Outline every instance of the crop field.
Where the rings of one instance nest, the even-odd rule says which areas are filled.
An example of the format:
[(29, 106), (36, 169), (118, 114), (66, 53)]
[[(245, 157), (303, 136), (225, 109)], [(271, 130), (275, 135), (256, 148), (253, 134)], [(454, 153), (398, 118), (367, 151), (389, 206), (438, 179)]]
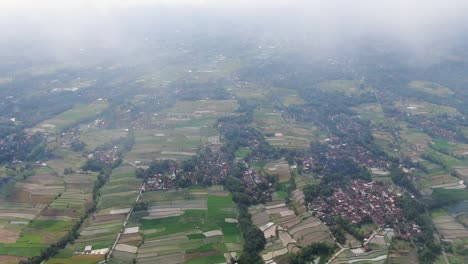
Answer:
[(152, 116), (150, 122), (155, 124), (157, 128), (137, 129), (135, 132), (135, 144), (131, 152), (127, 153), (126, 159), (132, 162), (139, 161), (144, 163), (148, 163), (152, 160), (159, 159), (168, 159), (181, 160), (189, 158), (196, 154), (196, 150), (203, 144), (207, 142), (209, 137), (218, 135), (217, 131), (211, 127), (216, 121), (220, 117), (228, 115), (238, 107), (234, 100), (200, 100), (198, 101), (180, 101), (173, 107), (165, 110), (155, 116)]
[(437, 83), (425, 81), (411, 81), (408, 85), (409, 88), (418, 91), (435, 95), (442, 96), (447, 96), (452, 95), (455, 93), (449, 88), (444, 86)]
[(302, 104), (305, 102), (304, 101), (300, 96), (296, 90), (282, 88), (272, 87), (270, 91), (270, 96), (273, 96), (274, 98), (278, 98), (284, 106), (287, 106), (297, 104)]
[[(387, 263), (387, 256), (388, 252), (387, 248), (382, 248), (384, 249), (373, 250), (369, 252), (361, 252), (361, 250), (352, 249), (348, 249), (342, 252), (335, 260), (331, 262), (332, 264), (345, 263), (355, 263), (362, 264), (369, 263), (382, 264)], [(352, 252), (354, 251), (359, 253)]]
[(468, 238), (468, 231), (461, 223), (457, 222), (455, 218), (449, 215), (447, 216), (438, 216), (433, 218), (433, 220), (434, 224), (442, 238), (445, 239), (452, 240), (452, 241), (457, 239), (461, 240), (466, 239)]
[(370, 121), (371, 123), (376, 125), (385, 123), (386, 122), (385, 115), (382, 108), (380, 104), (375, 103), (371, 103), (369, 104), (363, 104), (352, 108), (352, 110), (356, 112), (360, 118)]
[(452, 107), (434, 104), (426, 102), (414, 101), (397, 101), (394, 106), (401, 111), (405, 112), (409, 114), (418, 115), (425, 115), (440, 116), (444, 115), (455, 116), (462, 115), (459, 111)]
[(63, 180), (52, 170), (46, 167), (35, 170), (35, 174), (17, 182), (16, 183), (13, 190), (7, 199), (12, 202), (26, 203), (37, 204), (47, 204), (54, 200), (58, 194), (64, 190)]
[(443, 173), (445, 174), (424, 174), (419, 178), (423, 179), (422, 183), (427, 185), (423, 185), (420, 187), (427, 187), (434, 188), (454, 189), (459, 188), (460, 184), (459, 183), (459, 179), (447, 173)]
[(248, 157), (250, 155), (251, 151), (250, 149), (245, 148), (241, 148), (235, 152), (235, 155), (236, 159), (244, 159)]
[(165, 130), (161, 129), (153, 130), (139, 130), (135, 132), (135, 144), (131, 152), (126, 155), (126, 159), (132, 162), (138, 161), (148, 163), (152, 160), (159, 159), (181, 159), (188, 158), (195, 155), (196, 150), (201, 144), (200, 128), (195, 128), (190, 130), (187, 129), (183, 131), (170, 129)]
[(439, 138), (435, 138), (431, 143), (431, 147), (432, 147), (437, 150), (441, 151), (445, 153), (449, 153), (451, 155), (459, 156), (463, 156), (468, 155), (468, 144), (466, 144), (451, 142), (445, 139)]
[(52, 168), (57, 174), (63, 176), (64, 170), (66, 168), (71, 168), (75, 171), (80, 170), (85, 161), (81, 153), (71, 151), (71, 150), (63, 148), (54, 150), (54, 155), (58, 157), (47, 161), (48, 167)]
[[(112, 259), (119, 263), (133, 258), (137, 258), (137, 263), (203, 263), (226, 262), (225, 253), (231, 257), (231, 253), (238, 254), (242, 247), (242, 241), (237, 223), (237, 208), (231, 200), (232, 196), (223, 191), (221, 186), (214, 186), (209, 188), (203, 188), (199, 187), (180, 190), (160, 191), (153, 191), (144, 193), (141, 199), (142, 203), (149, 204), (146, 210), (135, 211), (130, 220), (129, 226), (139, 226), (139, 233), (135, 234), (132, 238), (126, 237), (119, 240), (120, 249), (113, 254)], [(121, 254), (126, 250), (131, 250), (131, 253)]]
[(96, 101), (92, 103), (87, 105), (76, 105), (71, 109), (64, 112), (51, 119), (45, 121), (30, 130), (33, 132), (53, 132), (60, 131), (64, 128), (68, 126), (76, 123), (87, 118), (93, 117), (103, 111), (109, 107), (108, 103), (104, 101)]
[(329, 80), (331, 81), (322, 82), (314, 86), (314, 88), (322, 91), (329, 92), (337, 92), (346, 94), (351, 95), (358, 95), (369, 92), (369, 87), (364, 86), (363, 82), (356, 80)]
[(274, 162), (270, 162), (266, 164), (264, 168), (268, 174), (272, 175), (276, 175), (276, 173), (279, 177), (279, 182), (281, 183), (288, 182), (291, 177), (291, 174), (288, 163), (285, 161), (278, 161)]
[(281, 200), (263, 205), (252, 206), (249, 210), (252, 216), (252, 221), (263, 232), (267, 242), (265, 250), (261, 253), (262, 257), (265, 261), (278, 261), (283, 256), (289, 253), (296, 253), (303, 247), (316, 242), (326, 241), (333, 242), (327, 227), (309, 213), (304, 210), (297, 215), (294, 211), (290, 210)]
[[(92, 191), (94, 182), (97, 176), (97, 173), (93, 173), (75, 173), (62, 176), (63, 178), (65, 188), (56, 199), (52, 201), (46, 209), (39, 214), (39, 219), (46, 220), (67, 220), (76, 219), (81, 216), (92, 201)], [(61, 163), (57, 160), (53, 160), (48, 166), (54, 167), (58, 174), (63, 174), (63, 170), (66, 166), (68, 161), (70, 165), (76, 161), (73, 159), (64, 159), (65, 164)], [(78, 158), (75, 160), (78, 162)]]
[(261, 107), (254, 110), (254, 127), (260, 130), (270, 145), (286, 148), (297, 148), (301, 149), (309, 147), (311, 141), (325, 137), (313, 124), (302, 124), (283, 118), (282, 114), (273, 109), (273, 105), (266, 104)]
[(26, 219), (17, 218), (13, 220), (1, 220), (0, 241), (0, 255), (20, 256), (27, 257), (37, 255), (50, 244), (56, 242), (67, 233), (73, 222), (69, 221), (52, 221), (36, 220), (30, 221)]
[(404, 129), (401, 133), (400, 135), (403, 141), (405, 146), (402, 146), (402, 152), (413, 152), (419, 154), (423, 152), (428, 146), (432, 139), (430, 136), (417, 130), (409, 129)]
[(199, 100), (197, 101), (178, 101), (174, 107), (168, 109), (163, 111), (163, 113), (166, 113), (171, 116), (175, 116), (210, 117), (219, 117), (223, 116), (228, 113), (230, 113), (238, 107), (237, 103), (233, 100)]
[[(449, 241), (454, 245), (460, 247), (467, 247), (468, 243), (468, 230), (466, 227), (468, 223), (468, 215), (467, 211), (468, 205), (468, 198), (465, 197), (465, 200), (454, 204), (445, 208), (436, 210), (431, 212), (432, 219), (435, 226), (442, 239)], [(454, 263), (465, 263), (466, 257), (456, 251), (448, 252), (447, 251), (447, 255), (450, 261)], [(461, 199), (464, 197), (460, 197)]]
[[(74, 221), (54, 220), (42, 219), (42, 213), (46, 211), (55, 200), (64, 191), (65, 185), (64, 181), (52, 168), (45, 166), (40, 166), (32, 169), (32, 175), (24, 178), (18, 178), (14, 185), (11, 186), (12, 192), (3, 194), (0, 198), (0, 255), (6, 255), (14, 257), (27, 257), (38, 255), (41, 251), (49, 245), (56, 242), (67, 233)], [(4, 257), (8, 259), (11, 257)]]
[(409, 242), (401, 240), (394, 240), (390, 248), (390, 251), (388, 259), (388, 263), (395, 264), (407, 264), (418, 263), (418, 261), (417, 248), (409, 243)]
[(80, 140), (86, 144), (85, 149), (89, 151), (93, 150), (100, 145), (112, 142), (112, 141), (120, 138), (124, 138), (127, 136), (128, 132), (121, 129), (91, 129), (87, 130), (85, 127), (85, 131), (80, 136)]
[(68, 258), (52, 258), (45, 263), (50, 264), (73, 264), (77, 263), (84, 264), (94, 264), (98, 263), (104, 259), (104, 255), (78, 255)]
[(269, 93), (265, 88), (265, 87), (258, 86), (257, 84), (251, 83), (252, 84), (248, 84), (240, 86), (228, 86), (227, 91), (228, 92), (238, 97), (245, 99), (263, 99), (267, 97)]
[(304, 186), (308, 184), (312, 184), (319, 183), (320, 179), (311, 174), (297, 174), (296, 176), (295, 174), (295, 179), (296, 185), (299, 190), (302, 190)]
[[(101, 189), (102, 194), (98, 201), (96, 213), (88, 218), (80, 230), (79, 236), (73, 244), (69, 244), (58, 256), (46, 263), (60, 263), (60, 261), (66, 261), (63, 263), (72, 263), (73, 260), (80, 257), (80, 255), (64, 254), (68, 252), (81, 251), (90, 244), (94, 250), (110, 248), (113, 244), (116, 238), (119, 233), (126, 218), (126, 213), (133, 205), (138, 194), (139, 189), (141, 186), (141, 180), (135, 178), (134, 172), (135, 168), (127, 164), (123, 164), (113, 170), (108, 181)], [(103, 260), (103, 255), (98, 253), (93, 259)], [(98, 263), (90, 261), (89, 263)], [(66, 256), (60, 256), (61, 254)]]

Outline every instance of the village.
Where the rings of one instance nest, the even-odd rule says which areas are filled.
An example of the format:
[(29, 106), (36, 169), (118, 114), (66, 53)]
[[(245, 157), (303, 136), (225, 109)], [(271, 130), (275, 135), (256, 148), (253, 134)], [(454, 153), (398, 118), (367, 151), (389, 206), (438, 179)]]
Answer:
[[(361, 180), (353, 180), (349, 186), (336, 188), (332, 196), (328, 197), (320, 197), (308, 204), (308, 208), (314, 212), (317, 217), (327, 223), (333, 218), (338, 216), (343, 217), (354, 224), (375, 223), (380, 227), (397, 226), (406, 222), (401, 209), (396, 203), (397, 196), (391, 185), (377, 182), (365, 182)], [(405, 228), (405, 234), (406, 229), (416, 233), (421, 232), (417, 226), (412, 226)]]

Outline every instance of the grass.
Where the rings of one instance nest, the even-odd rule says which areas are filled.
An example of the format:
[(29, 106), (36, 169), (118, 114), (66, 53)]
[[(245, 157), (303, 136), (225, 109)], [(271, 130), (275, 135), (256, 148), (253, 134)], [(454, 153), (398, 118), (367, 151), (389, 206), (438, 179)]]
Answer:
[(35, 245), (27, 244), (20, 244), (16, 243), (14, 244), (0, 244), (0, 254), (3, 255), (10, 255), (19, 256), (30, 257), (35, 256), (40, 254), (42, 250), (48, 247), (47, 245), (41, 245), (33, 244)]
[(232, 195), (224, 196), (217, 196), (209, 195), (208, 198), (208, 217), (213, 220), (218, 221), (224, 221), (225, 218), (237, 218), (237, 209), (235, 205), (232, 201)]
[(109, 107), (109, 104), (106, 102), (95, 102), (87, 105), (79, 104), (75, 105), (73, 108), (62, 113), (51, 119), (45, 121), (41, 124), (49, 124), (54, 125), (53, 130), (59, 131), (68, 126), (78, 122), (85, 119), (93, 116)]
[(115, 129), (98, 129), (100, 130), (95, 130), (87, 131), (84, 133), (80, 135), (80, 140), (84, 142), (86, 145), (86, 149), (91, 151), (92, 150), (93, 150), (100, 145), (102, 145), (116, 139), (125, 137), (127, 133), (126, 131)]
[(249, 167), (256, 167), (263, 168), (267, 163), (267, 161), (257, 161), (255, 162), (249, 162)]
[(288, 193), (286, 191), (280, 190), (278, 191), (277, 191), (272, 195), (275, 195), (277, 199), (283, 200), (287, 198), (288, 198)]
[(42, 239), (40, 235), (32, 234), (23, 234), (17, 241), (16, 243), (12, 244), (0, 244), (0, 255), (11, 255), (28, 257), (35, 256), (40, 254), (42, 250), (49, 246), (41, 243)]
[(436, 217), (447, 216), (449, 215), (448, 212), (442, 209), (437, 209), (432, 211), (431, 210), (431, 215), (434, 219)]
[(226, 251), (226, 248), (224, 244), (205, 244), (203, 245), (198, 247), (194, 249), (188, 249), (186, 250), (186, 254), (201, 252), (215, 251), (213, 250), (224, 252)]
[(73, 225), (72, 221), (51, 220), (33, 220), (28, 227), (29, 228), (47, 231), (66, 231)]
[(315, 86), (316, 89), (328, 92), (337, 92), (344, 93), (350, 95), (358, 95), (367, 92), (367, 87), (364, 87), (362, 82), (357, 80), (329, 80), (331, 81), (322, 82), (316, 85)]
[(247, 157), (252, 151), (250, 149), (242, 148), (238, 150), (235, 153), (236, 160), (237, 159), (243, 159), (247, 158)]
[(206, 237), (202, 234), (190, 234), (186, 236), (191, 240), (196, 239), (202, 239)]
[(141, 222), (140, 229), (145, 230), (163, 228), (163, 232), (158, 232), (150, 235), (151, 237), (155, 237), (160, 236), (173, 234), (199, 228), (204, 225), (208, 224), (205, 210), (186, 210), (183, 215), (175, 217), (171, 217), (159, 219), (142, 219)]
[(221, 228), (222, 231), (224, 235), (224, 242), (229, 243), (239, 243), (241, 240), (241, 236), (239, 228), (237, 224), (235, 223), (231, 223), (221, 222), (221, 221), (217, 223)]
[(224, 255), (220, 254), (216, 254), (218, 255), (207, 256), (196, 258), (190, 260), (184, 263), (189, 264), (203, 264), (220, 263), (224, 263), (225, 261)]
[(451, 190), (449, 189), (434, 189), (434, 190), (431, 195), (431, 198), (439, 204), (445, 205), (454, 203), (465, 200), (468, 200), (468, 190), (466, 189)]
[(46, 264), (73, 264), (77, 263), (82, 264), (95, 264), (104, 259), (102, 258), (105, 258), (101, 255), (77, 255), (69, 258), (53, 258), (47, 261)]
[(408, 85), (409, 88), (422, 92), (436, 95), (443, 96), (453, 95), (454, 93), (452, 90), (447, 87), (441, 85), (437, 83), (424, 81), (411, 81)]

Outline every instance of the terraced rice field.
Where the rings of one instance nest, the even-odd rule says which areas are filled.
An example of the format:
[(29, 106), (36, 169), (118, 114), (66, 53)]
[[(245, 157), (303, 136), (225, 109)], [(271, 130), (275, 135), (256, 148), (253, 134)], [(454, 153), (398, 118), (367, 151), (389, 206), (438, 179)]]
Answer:
[(277, 174), (279, 177), (279, 181), (280, 183), (284, 182), (288, 182), (291, 177), (291, 174), (289, 166), (287, 162), (285, 161), (278, 161), (276, 162), (271, 162), (266, 164), (264, 168), (268, 174), (275, 175)]
[(74, 221), (50, 220), (42, 218), (42, 213), (46, 211), (55, 200), (63, 192), (65, 187), (63, 179), (53, 170), (46, 166), (35, 166), (33, 175), (22, 178), (18, 178), (15, 183), (11, 186), (12, 192), (0, 195), (0, 259), (4, 258), (6, 263), (12, 259), (18, 259), (18, 257), (28, 257), (40, 254), (41, 250), (56, 242), (67, 233), (67, 231)]
[[(278, 201), (263, 205), (253, 206), (248, 210), (252, 215), (252, 222), (263, 231), (264, 235), (267, 240), (267, 244), (265, 249), (262, 253), (262, 258), (266, 261), (276, 261), (280, 262), (281, 257), (289, 253), (295, 253), (299, 252), (301, 247), (309, 245), (313, 243), (325, 241), (333, 242), (332, 238), (329, 234), (328, 228), (317, 219), (303, 209), (298, 216), (283, 203)], [(300, 200), (300, 194), (295, 196)]]
[[(111, 248), (117, 236), (120, 232), (129, 210), (133, 205), (137, 196), (141, 184), (141, 180), (135, 178), (134, 172), (135, 168), (127, 164), (123, 164), (113, 170), (108, 182), (101, 188), (101, 196), (98, 201), (96, 213), (89, 217), (80, 230), (79, 236), (73, 244), (69, 244), (61, 253), (66, 255), (69, 254), (67, 258), (60, 257), (60, 254), (46, 263), (59, 263), (63, 259), (70, 260), (79, 256), (72, 253), (76, 251), (81, 252), (86, 246), (91, 245), (94, 250), (102, 249), (103, 250)], [(98, 259), (102, 260), (104, 256), (103, 254), (97, 254)]]
[(446, 215), (448, 216), (442, 216), (434, 217), (433, 220), (434, 224), (442, 238), (444, 239), (451, 240), (463, 240), (468, 238), (468, 230), (461, 223), (457, 222), (455, 218), (450, 215)]

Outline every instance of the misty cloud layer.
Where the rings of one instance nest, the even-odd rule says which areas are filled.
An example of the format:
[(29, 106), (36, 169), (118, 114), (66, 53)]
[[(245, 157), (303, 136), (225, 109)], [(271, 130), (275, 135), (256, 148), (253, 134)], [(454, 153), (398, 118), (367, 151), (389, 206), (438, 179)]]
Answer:
[[(181, 28), (187, 28), (186, 37), (189, 41), (194, 31), (198, 34), (239, 34), (239, 38), (247, 38), (267, 36), (312, 49), (338, 49), (351, 46), (365, 39), (377, 39), (394, 43), (401, 46), (415, 54), (435, 48), (446, 48), (464, 38), (467, 31), (468, 20), (466, 16), (468, 9), (468, 2), (460, 0), (438, 1), (419, 0), (407, 1), (403, 0), (383, 1), (362, 0), (346, 1), (278, 1), (265, 1), (180, 0), (162, 1), (141, 0), (137, 1), (57, 1), (53, 0), (37, 1), (4, 1), (0, 2), (1, 11), (0, 28), (4, 34), (0, 41), (3, 47), (1, 54), (9, 54), (17, 52), (28, 54), (28, 50), (40, 51), (58, 58), (72, 52), (88, 47), (100, 47), (110, 50), (118, 50), (120, 53), (140, 48), (142, 40), (148, 35), (157, 34), (162, 38)], [(242, 35), (248, 30), (252, 34)]]

